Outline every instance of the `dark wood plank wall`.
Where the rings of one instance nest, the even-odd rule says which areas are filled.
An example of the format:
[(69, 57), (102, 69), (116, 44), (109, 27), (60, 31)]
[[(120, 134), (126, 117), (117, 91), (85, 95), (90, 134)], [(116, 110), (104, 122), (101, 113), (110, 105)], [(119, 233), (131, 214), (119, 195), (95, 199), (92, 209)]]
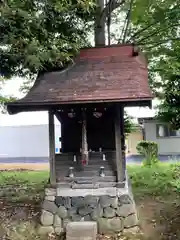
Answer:
[[(112, 111), (105, 111), (102, 116), (103, 117), (97, 118), (93, 116), (93, 112), (87, 112), (87, 130), (88, 148), (94, 151), (99, 151), (99, 148), (102, 148), (103, 150), (114, 151), (115, 149), (115, 141), (114, 124), (114, 120)], [(62, 114), (62, 119), (61, 123), (62, 129), (61, 128), (62, 144), (62, 151), (63, 153), (72, 152), (78, 153), (80, 151), (81, 145), (82, 125), (79, 117), (72, 118), (68, 118), (64, 113), (64, 117)]]

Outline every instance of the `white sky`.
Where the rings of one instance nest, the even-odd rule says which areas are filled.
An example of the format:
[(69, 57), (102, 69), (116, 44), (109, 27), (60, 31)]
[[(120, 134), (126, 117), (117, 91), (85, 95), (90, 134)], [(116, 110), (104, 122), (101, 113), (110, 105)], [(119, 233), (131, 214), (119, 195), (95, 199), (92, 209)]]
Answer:
[[(48, 117), (47, 112), (24, 112), (26, 113), (21, 113), (13, 115), (4, 114), (0, 113), (0, 126), (9, 126), (26, 125), (47, 124), (48, 122)], [(23, 97), (23, 95), (19, 90), (20, 87), (23, 82), (23, 79), (18, 78), (14, 78), (14, 79), (7, 81), (4, 86), (2, 90), (4, 95), (9, 95), (14, 96), (19, 98)], [(155, 113), (155, 111), (150, 109), (147, 107), (146, 108), (140, 107), (130, 107), (132, 108), (127, 108), (127, 113), (135, 118), (144, 117), (153, 117)], [(154, 99), (153, 103), (154, 107), (157, 103)], [(57, 120), (55, 120), (56, 122), (57, 124)]]

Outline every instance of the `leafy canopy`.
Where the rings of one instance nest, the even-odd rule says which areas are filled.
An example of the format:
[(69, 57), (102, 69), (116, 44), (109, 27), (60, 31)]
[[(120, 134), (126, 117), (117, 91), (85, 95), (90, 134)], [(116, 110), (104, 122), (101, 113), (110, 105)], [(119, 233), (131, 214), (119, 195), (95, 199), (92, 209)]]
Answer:
[(88, 26), (87, 21), (89, 19), (90, 11), (92, 11), (95, 5), (93, 2), (85, 0), (48, 0), (44, 1), (40, 0), (7, 0), (2, 2), (0, 8), (1, 13), (0, 22), (0, 63), (1, 61), (0, 69), (1, 75), (7, 77), (11, 77), (14, 75), (24, 76), (33, 75), (40, 71), (47, 71), (54, 68), (59, 68), (75, 54), (79, 49), (81, 47), (88, 45), (87, 39), (86, 39)]
[(66, 62), (78, 51), (80, 47), (88, 46), (89, 42), (87, 37), (89, 32), (92, 32), (92, 24), (97, 14), (102, 18), (107, 27), (108, 43), (135, 43), (142, 48), (148, 57), (150, 82), (153, 91), (158, 98), (162, 99), (162, 103), (159, 107), (160, 116), (177, 127), (180, 118), (179, 105), (179, 84), (180, 37), (179, 33), (180, 21), (180, 0), (108, 0), (102, 12), (97, 11), (96, 0), (32, 0), (6, 0), (1, 3), (0, 8), (1, 13), (0, 18), (0, 71), (1, 75), (9, 78), (14, 75), (34, 77), (38, 73), (63, 67)]

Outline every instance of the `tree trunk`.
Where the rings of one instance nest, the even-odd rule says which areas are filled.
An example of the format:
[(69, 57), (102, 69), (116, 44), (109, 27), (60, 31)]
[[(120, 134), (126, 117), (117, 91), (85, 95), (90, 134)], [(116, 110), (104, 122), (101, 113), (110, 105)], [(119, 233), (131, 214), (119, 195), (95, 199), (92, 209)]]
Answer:
[(97, 11), (95, 22), (95, 27), (94, 32), (95, 30), (94, 36), (95, 46), (105, 46), (105, 18), (103, 16), (104, 4), (104, 0), (97, 0), (97, 6), (98, 4)]

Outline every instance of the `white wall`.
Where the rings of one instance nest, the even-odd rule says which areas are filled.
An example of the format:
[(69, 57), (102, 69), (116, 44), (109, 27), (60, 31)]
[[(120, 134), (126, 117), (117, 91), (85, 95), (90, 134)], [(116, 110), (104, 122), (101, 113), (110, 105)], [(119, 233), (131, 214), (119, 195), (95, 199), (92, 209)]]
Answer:
[[(49, 153), (48, 127), (47, 123), (42, 125), (37, 125), (15, 126), (1, 126), (0, 129), (0, 158), (13, 157), (48, 157)], [(56, 147), (60, 147), (59, 141), (58, 141), (61, 134), (60, 131), (60, 123), (59, 125), (55, 125), (55, 137)]]
[(150, 141), (154, 141), (157, 142), (159, 150), (159, 154), (180, 154), (180, 137), (169, 137), (157, 138), (156, 135), (156, 126), (157, 122), (149, 121), (144, 123), (145, 136), (146, 140)]

